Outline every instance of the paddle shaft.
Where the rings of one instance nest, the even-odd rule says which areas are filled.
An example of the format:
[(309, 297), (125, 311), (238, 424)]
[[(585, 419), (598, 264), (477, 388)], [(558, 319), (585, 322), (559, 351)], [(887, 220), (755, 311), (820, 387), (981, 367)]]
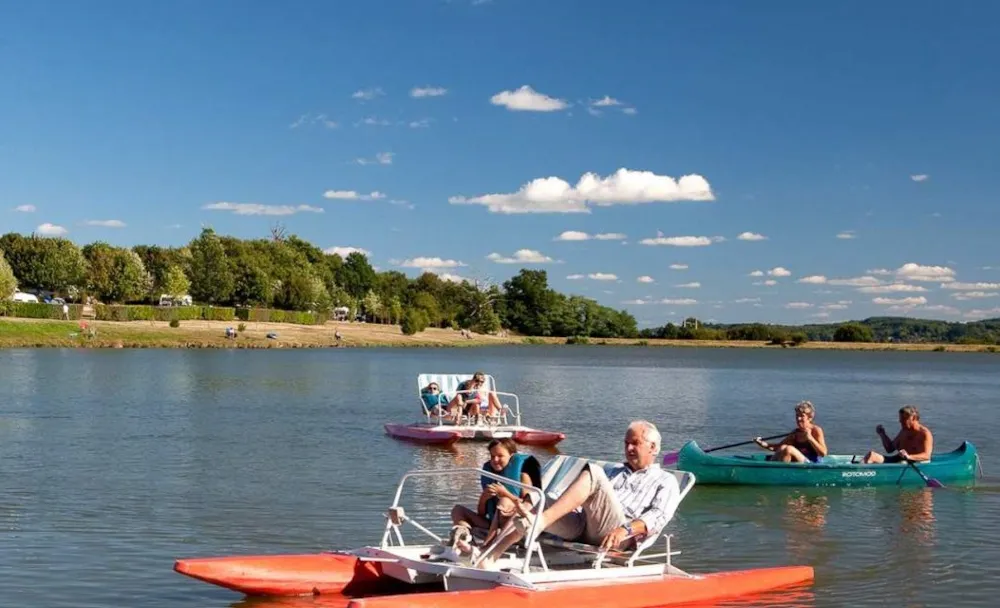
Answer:
[(913, 468), (925, 482), (928, 487), (938, 487), (943, 488), (944, 486), (941, 482), (935, 479), (928, 478), (924, 472), (919, 469), (914, 461), (907, 459), (907, 464)]
[[(707, 453), (730, 448), (737, 447), (750, 444), (755, 443), (755, 440), (746, 441), (727, 445), (704, 450)], [(763, 440), (770, 440), (785, 437), (790, 433), (782, 433), (782, 434), (761, 438)]]

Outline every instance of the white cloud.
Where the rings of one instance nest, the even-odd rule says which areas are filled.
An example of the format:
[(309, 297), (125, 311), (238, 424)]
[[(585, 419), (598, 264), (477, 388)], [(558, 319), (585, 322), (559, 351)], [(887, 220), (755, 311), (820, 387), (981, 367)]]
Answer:
[(786, 277), (791, 276), (792, 273), (788, 270), (782, 267), (776, 267), (768, 271), (768, 275), (778, 277)]
[(941, 287), (945, 289), (954, 290), (963, 290), (967, 291), (976, 290), (989, 290), (1000, 289), (1000, 283), (992, 282), (978, 282), (974, 283), (958, 282), (952, 282), (950, 283), (942, 283)]
[(859, 292), (864, 293), (876, 294), (887, 293), (912, 292), (925, 292), (928, 290), (921, 286), (902, 283), (892, 283), (883, 285), (865, 286), (858, 289)]
[(837, 234), (836, 237), (838, 239), (847, 240), (856, 239), (857, 237), (856, 233), (852, 229), (847, 231), (843, 231)]
[(801, 278), (797, 281), (798, 283), (813, 284), (824, 284), (828, 281), (826, 277), (822, 275), (812, 275)]
[(694, 289), (702, 287), (700, 282), (688, 282), (690, 283), (679, 284), (674, 287), (683, 288), (690, 288)]
[(644, 305), (654, 303), (649, 300), (635, 299), (627, 300), (622, 302), (623, 304), (638, 305)]
[(411, 89), (410, 96), (414, 98), (418, 98), (437, 97), (446, 95), (447, 89), (443, 87), (425, 86), (427, 87), (415, 87)]
[(673, 270), (685, 270), (689, 268), (690, 267), (686, 264), (682, 264), (677, 263), (669, 265), (671, 266), (668, 267)]
[(805, 309), (812, 308), (813, 304), (805, 302), (790, 302), (785, 305), (785, 308), (790, 309)]
[(496, 263), (509, 264), (523, 263), (528, 264), (534, 264), (553, 263), (553, 259), (535, 250), (525, 249), (520, 249), (514, 253), (513, 257), (505, 257), (498, 253), (491, 253), (486, 258)]
[(26, 204), (24, 205), (20, 205), (14, 208), (14, 211), (25, 213), (32, 213), (37, 210), (36, 205)]
[(430, 269), (434, 269), (453, 268), (466, 266), (466, 264), (460, 261), (449, 259), (443, 259), (439, 257), (416, 257), (418, 258), (407, 259), (398, 265), (407, 268)]
[(109, 220), (88, 220), (83, 223), (88, 226), (100, 227), (115, 228), (122, 228), (126, 227), (126, 223), (120, 220), (114, 219)]
[(665, 298), (658, 302), (662, 304), (673, 305), (693, 305), (698, 303), (698, 301), (690, 298), (674, 299)]
[(61, 226), (50, 223), (43, 223), (36, 228), (36, 232), (44, 236), (62, 236), (68, 233), (68, 230)]
[(592, 280), (605, 281), (614, 281), (618, 279), (617, 275), (609, 273), (592, 273), (588, 274), (588, 278)]
[(383, 199), (386, 195), (378, 191), (374, 191), (368, 194), (362, 194), (352, 190), (351, 191), (339, 190), (329, 190), (323, 193), (324, 198), (335, 200), (361, 200), (366, 201)]
[(965, 292), (952, 294), (952, 297), (961, 301), (966, 301), (976, 299), (990, 298), (1000, 296), (1000, 292), (971, 291), (973, 292)]
[(1000, 307), (995, 307), (990, 309), (974, 309), (965, 313), (965, 317), (972, 319), (992, 318), (993, 317), (1000, 316)]
[(594, 239), (599, 240), (625, 240), (627, 237), (627, 235), (620, 233), (601, 233), (594, 235)]
[(866, 274), (870, 275), (883, 276), (895, 274), (893, 270), (877, 268), (875, 269), (866, 270)]
[(927, 303), (927, 299), (922, 296), (915, 296), (917, 297), (893, 298), (877, 297), (872, 300), (873, 303), (881, 305), (906, 306), (913, 306), (922, 305)]
[(585, 275), (581, 274), (570, 274), (572, 275), (567, 275), (566, 279), (571, 280), (579, 280), (585, 278)]
[(923, 307), (919, 310), (931, 312), (940, 312), (946, 314), (950, 314), (954, 315), (962, 313), (960, 310), (954, 307), (945, 305), (932, 305)]
[(388, 126), (392, 123), (386, 119), (382, 119), (375, 116), (370, 116), (363, 119), (359, 122), (355, 123), (355, 126), (365, 125), (370, 126)]
[(660, 237), (642, 239), (639, 244), (651, 246), (667, 246), (688, 247), (707, 246), (720, 241), (721, 237), (689, 236), (667, 237), (660, 236)]
[(368, 101), (380, 96), (384, 96), (384, 91), (379, 87), (372, 87), (374, 88), (362, 89), (354, 92), (351, 97), (361, 101)]
[(622, 105), (622, 102), (616, 99), (606, 95), (604, 97), (598, 100), (594, 101), (591, 105), (598, 107), (607, 107), (618, 106)]
[(895, 274), (898, 278), (912, 281), (931, 282), (953, 282), (955, 273), (953, 269), (942, 266), (925, 266), (914, 263), (907, 263), (897, 269)]
[(244, 203), (218, 202), (202, 206), (202, 209), (207, 210), (230, 211), (237, 215), (250, 215), (283, 216), (290, 215), (302, 212), (320, 213), (324, 213), (324, 209), (307, 205), (269, 205), (254, 203)]
[(622, 109), (622, 112), (627, 115), (633, 115), (637, 114), (637, 110), (635, 108), (631, 107), (627, 107)]
[(410, 121), (408, 124), (409, 128), (430, 128), (431, 119), (427, 118), (423, 118), (416, 120)]
[(752, 285), (759, 286), (768, 286), (768, 287), (777, 285), (777, 281), (772, 279), (769, 279), (762, 282), (759, 281), (757, 282), (752, 283)]
[(743, 232), (737, 236), (737, 240), (750, 241), (759, 241), (766, 240), (769, 238), (759, 233), (749, 232)]
[(828, 279), (827, 284), (835, 286), (861, 287), (882, 285), (882, 281), (872, 276), (863, 276), (859, 277), (842, 279)]
[(346, 259), (346, 257), (352, 253), (360, 253), (366, 256), (370, 256), (370, 251), (361, 248), (353, 247), (333, 246), (335, 247), (330, 247), (323, 250), (324, 253), (330, 255), (336, 255)]
[(760, 277), (764, 276), (764, 272), (760, 270), (755, 270), (751, 272), (750, 271), (749, 276), (754, 277)]
[(655, 281), (652, 276), (644, 275), (637, 278), (637, 281), (641, 283), (654, 283)]
[(697, 201), (715, 200), (710, 185), (702, 176), (695, 174), (685, 175), (678, 179), (650, 172), (621, 168), (605, 178), (591, 172), (583, 174), (575, 186), (558, 177), (539, 178), (525, 184), (515, 193), (490, 194), (469, 198), (462, 196), (454, 196), (448, 199), (451, 204), (476, 204), (486, 206), (491, 212), (508, 214), (525, 213), (590, 213), (589, 205), (604, 206), (658, 202)]
[(815, 313), (810, 315), (810, 317), (821, 319), (829, 318), (831, 316), (829, 312), (818, 312), (820, 313)]
[(535, 91), (530, 85), (524, 85), (514, 91), (501, 91), (490, 98), (491, 104), (505, 107), (511, 111), (524, 111), (547, 112), (563, 110), (569, 105), (565, 100), (554, 98)]
[(923, 182), (929, 179), (929, 174), (915, 174), (910, 176), (910, 179), (915, 182)]
[(553, 240), (560, 241), (583, 241), (591, 239), (590, 235), (585, 232), (575, 231), (565, 231)]
[(376, 154), (374, 159), (360, 158), (356, 159), (357, 164), (362, 165), (370, 165), (374, 164), (387, 165), (392, 165), (395, 153), (391, 152), (380, 152)]
[(314, 124), (318, 124), (329, 129), (334, 129), (339, 127), (339, 125), (336, 121), (332, 120), (325, 114), (303, 114), (295, 121), (289, 125), (289, 129), (296, 129), (303, 126)]
[(741, 304), (744, 303), (760, 303), (762, 299), (758, 298), (739, 298), (741, 299), (734, 300), (733, 303)]
[(442, 273), (437, 275), (440, 280), (455, 283), (461, 283), (465, 282), (472, 283), (469, 279), (456, 275), (448, 273)]
[(820, 308), (826, 310), (843, 310), (848, 308), (851, 303), (850, 301), (842, 301), (837, 303), (832, 303), (821, 305)]

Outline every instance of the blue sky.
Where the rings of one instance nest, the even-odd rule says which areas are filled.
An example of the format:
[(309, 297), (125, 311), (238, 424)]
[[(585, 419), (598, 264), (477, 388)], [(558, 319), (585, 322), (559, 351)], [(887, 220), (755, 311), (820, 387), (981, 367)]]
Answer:
[(502, 281), (524, 267), (546, 269), (554, 288), (629, 310), (646, 326), (692, 316), (723, 321), (808, 322), (894, 314), (957, 320), (1000, 316), (1000, 248), (994, 243), (1000, 219), (996, 196), (1000, 164), (1000, 36), (994, 35), (1000, 4), (989, 2), (702, 2), (563, 0), (386, 0), (278, 3), (178, 0), (160, 2), (6, 2), (0, 16), (0, 230), (63, 234), (79, 243), (183, 245), (207, 225), (241, 238), (263, 237), (274, 222), (323, 248), (363, 248), (378, 268)]

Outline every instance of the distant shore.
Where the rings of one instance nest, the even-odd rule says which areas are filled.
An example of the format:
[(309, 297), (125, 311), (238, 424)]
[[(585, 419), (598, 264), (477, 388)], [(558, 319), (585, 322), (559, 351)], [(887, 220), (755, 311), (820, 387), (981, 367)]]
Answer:
[[(316, 326), (281, 323), (247, 322), (236, 339), (225, 338), (226, 327), (239, 328), (240, 322), (208, 321), (182, 321), (179, 328), (171, 328), (167, 322), (153, 321), (116, 322), (112, 321), (89, 321), (86, 326), (94, 333), (89, 336), (81, 328), (80, 322), (0, 317), (0, 348), (39, 347), (128, 348), (322, 348), (337, 347), (336, 332), (341, 334), (340, 347), (463, 347), (514, 344), (566, 344), (566, 338), (509, 336), (503, 337), (471, 333), (466, 335), (457, 330), (429, 328), (413, 336), (403, 335), (398, 325), (334, 322)], [(826, 350), (982, 352), (1000, 352), (1000, 347), (982, 345), (812, 342), (786, 347), (771, 345), (761, 341), (666, 340), (657, 339), (589, 338), (588, 345), (702, 348), (736, 348)]]

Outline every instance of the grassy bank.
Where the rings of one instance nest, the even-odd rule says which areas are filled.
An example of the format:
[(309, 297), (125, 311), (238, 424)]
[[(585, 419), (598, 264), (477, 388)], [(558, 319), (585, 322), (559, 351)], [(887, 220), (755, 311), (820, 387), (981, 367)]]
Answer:
[[(86, 336), (77, 321), (57, 321), (41, 319), (1, 318), (0, 323), (0, 348), (27, 347), (162, 348), (317, 348), (336, 346), (335, 331), (339, 330), (342, 336), (341, 345), (351, 347), (391, 346), (404, 347), (455, 347), (509, 344), (566, 344), (567, 338), (526, 338), (514, 336), (505, 338), (475, 334), (467, 338), (456, 330), (431, 328), (412, 336), (403, 335), (399, 326), (361, 323), (330, 323), (314, 326), (286, 323), (248, 322), (235, 340), (225, 338), (225, 327), (238, 327), (239, 322), (194, 320), (181, 322), (179, 327), (173, 328), (163, 321), (91, 321), (87, 326), (95, 331), (93, 336)], [(819, 350), (992, 352), (1000, 352), (1000, 347), (976, 345), (809, 342), (788, 349)], [(600, 339), (591, 338), (585, 342), (591, 346), (607, 345), (653, 347), (779, 349), (784, 347), (755, 341)], [(276, 339), (266, 338), (269, 333), (276, 333)]]

